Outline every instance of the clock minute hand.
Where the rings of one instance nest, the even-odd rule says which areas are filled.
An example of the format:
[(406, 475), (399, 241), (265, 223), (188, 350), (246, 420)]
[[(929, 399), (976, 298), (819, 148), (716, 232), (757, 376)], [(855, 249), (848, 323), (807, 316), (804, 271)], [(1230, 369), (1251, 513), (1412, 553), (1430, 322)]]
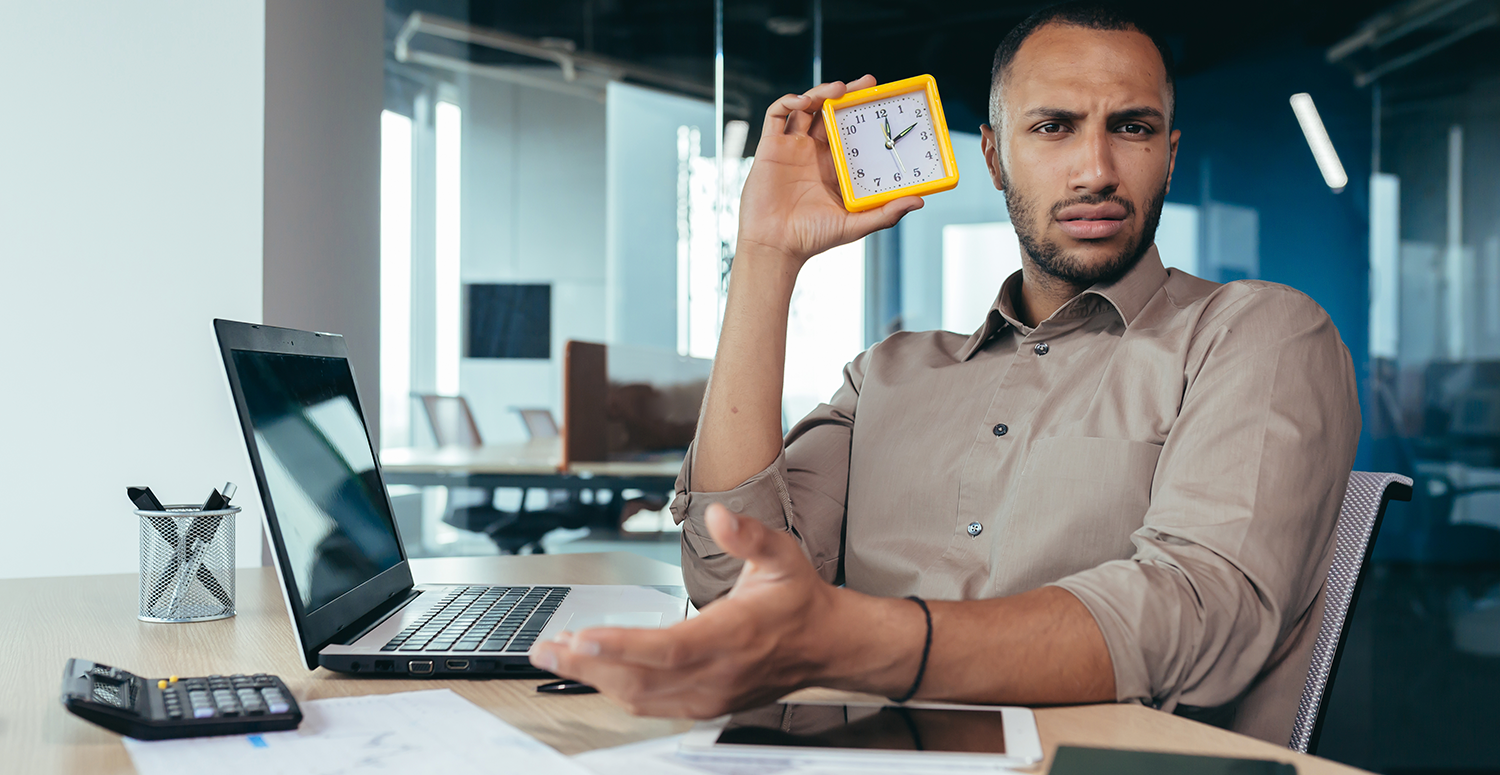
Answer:
[(904, 130), (903, 130), (893, 138), (890, 141), (892, 145), (908, 134), (911, 130), (917, 126), (917, 122), (912, 124)]

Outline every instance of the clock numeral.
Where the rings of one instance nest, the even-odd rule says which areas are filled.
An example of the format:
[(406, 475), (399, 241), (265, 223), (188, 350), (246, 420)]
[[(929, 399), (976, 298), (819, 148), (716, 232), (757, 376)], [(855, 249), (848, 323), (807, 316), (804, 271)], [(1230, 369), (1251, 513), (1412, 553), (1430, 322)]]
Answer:
[(914, 168), (913, 173), (916, 177), (920, 177), (922, 173), (921, 172), (920, 168)]
[(863, 169), (857, 169), (855, 172), (855, 178), (864, 178), (865, 174)]
[(933, 153), (929, 150), (926, 154), (926, 158), (928, 159), (932, 159), (933, 157)]
[(919, 118), (922, 117), (923, 113), (922, 109), (919, 108), (914, 111), (914, 115)]
[(887, 115), (887, 109), (880, 109), (876, 111), (875, 116), (877, 118), (885, 118)]
[(847, 135), (852, 135), (856, 134), (857, 127), (853, 125), (849, 125), (844, 128)]
[[(859, 148), (850, 148), (850, 155), (853, 157), (859, 157)], [(929, 153), (929, 159), (930, 157), (930, 151)]]
[(904, 113), (904, 111), (903, 106), (899, 105), (897, 105), (898, 109), (898, 114)]
[(865, 115), (857, 115), (853, 118), (855, 118), (855, 124), (864, 123), (865, 121)]
[(925, 131), (920, 134), (920, 139), (925, 140), (929, 139), (929, 134)]
[(894, 182), (900, 182), (902, 178), (900, 173), (894, 173), (893, 178)]
[(879, 186), (880, 184), (881, 178), (877, 177), (873, 179), (874, 181), (874, 185)]

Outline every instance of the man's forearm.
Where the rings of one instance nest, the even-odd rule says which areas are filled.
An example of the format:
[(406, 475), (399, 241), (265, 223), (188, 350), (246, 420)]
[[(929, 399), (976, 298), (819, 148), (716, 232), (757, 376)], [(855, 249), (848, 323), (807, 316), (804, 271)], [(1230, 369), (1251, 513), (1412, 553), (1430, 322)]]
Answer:
[(781, 412), (788, 312), (798, 265), (786, 256), (754, 244), (742, 244), (736, 257), (719, 344), (696, 439), (692, 487), (699, 491), (716, 492), (733, 489), (774, 461), (782, 449)]
[[(1045, 587), (1018, 595), (990, 600), (928, 603), (933, 619), (933, 641), (918, 698), (980, 703), (1031, 704), (1065, 704), (1116, 700), (1113, 667), (1104, 638), (1088, 609), (1072, 593), (1058, 587)], [(810, 683), (897, 697), (908, 692), (920, 661), (927, 626), (921, 609), (910, 600), (873, 597), (841, 589), (841, 600), (826, 627), (828, 647), (822, 674)]]

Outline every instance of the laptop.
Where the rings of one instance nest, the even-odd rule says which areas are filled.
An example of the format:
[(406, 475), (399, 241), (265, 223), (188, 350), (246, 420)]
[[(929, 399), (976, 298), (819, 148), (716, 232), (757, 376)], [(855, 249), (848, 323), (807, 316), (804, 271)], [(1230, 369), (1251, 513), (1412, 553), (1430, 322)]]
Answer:
[(337, 672), (415, 677), (547, 675), (531, 666), (528, 655), (533, 645), (563, 631), (596, 626), (666, 627), (685, 618), (688, 598), (682, 587), (518, 584), (415, 585), (359, 400), (342, 336), (215, 319), (216, 334), (264, 507), (265, 525), (292, 625), (309, 670), (321, 666)]

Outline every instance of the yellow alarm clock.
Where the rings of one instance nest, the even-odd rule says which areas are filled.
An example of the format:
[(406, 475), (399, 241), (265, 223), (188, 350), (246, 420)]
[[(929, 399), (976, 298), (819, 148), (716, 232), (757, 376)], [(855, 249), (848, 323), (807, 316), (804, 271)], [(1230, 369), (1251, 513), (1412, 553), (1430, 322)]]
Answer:
[(929, 75), (922, 75), (852, 92), (823, 104), (822, 114), (845, 206), (850, 213), (868, 210), (903, 196), (918, 196), (952, 189), (957, 185), (959, 177), (935, 80)]

